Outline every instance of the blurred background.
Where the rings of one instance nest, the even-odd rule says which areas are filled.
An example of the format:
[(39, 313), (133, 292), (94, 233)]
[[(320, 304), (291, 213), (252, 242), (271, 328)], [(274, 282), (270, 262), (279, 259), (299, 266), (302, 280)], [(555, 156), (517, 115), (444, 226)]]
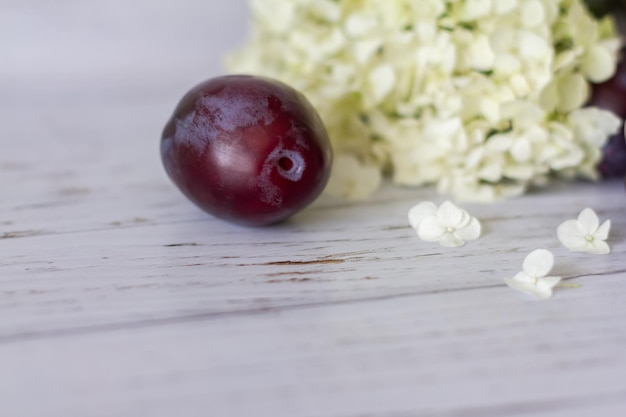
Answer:
[(62, 101), (92, 102), (122, 97), (126, 100), (144, 100), (148, 97), (161, 98), (182, 95), (189, 87), (203, 79), (219, 73), (224, 54), (244, 40), (248, 24), (245, 0), (179, 0), (175, 2), (162, 0), (58, 0), (53, 2), (42, 0), (0, 0), (0, 99), (4, 107), (9, 102), (15, 105), (33, 105)]
[(160, 163), (159, 148), (161, 131), (178, 101), (188, 89), (203, 80), (224, 72), (222, 64), (226, 55), (245, 40), (249, 26), (246, 0), (179, 0), (175, 1), (155, 0), (0, 0), (0, 164), (0, 218), (17, 207), (29, 207), (58, 199), (58, 189), (90, 189), (92, 198), (123, 200), (115, 194), (121, 183), (142, 190), (149, 186), (171, 187)]

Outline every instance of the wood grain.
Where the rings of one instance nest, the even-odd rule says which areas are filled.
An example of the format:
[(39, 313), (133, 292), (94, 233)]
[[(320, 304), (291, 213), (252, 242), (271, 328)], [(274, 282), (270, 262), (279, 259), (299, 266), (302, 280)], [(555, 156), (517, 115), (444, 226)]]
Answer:
[[(14, 54), (11, 65), (0, 65), (0, 118), (0, 415), (15, 417), (62, 416), (266, 416), (270, 417), (547, 416), (623, 416), (626, 412), (626, 285), (626, 203), (623, 182), (555, 184), (518, 199), (490, 205), (462, 205), (483, 222), (484, 237), (461, 248), (448, 249), (420, 241), (408, 225), (406, 210), (421, 200), (444, 201), (431, 188), (407, 189), (387, 185), (368, 202), (356, 203), (324, 197), (286, 223), (270, 228), (246, 228), (217, 221), (189, 204), (165, 177), (158, 156), (159, 131), (180, 94), (199, 73), (218, 73), (217, 58), (240, 41), (245, 23), (243, 2), (216, 3), (185, 0), (190, 12), (150, 8), (151, 21), (142, 21), (144, 1), (131, 1), (125, 15), (116, 10), (122, 3), (94, 2), (92, 7), (64, 0), (56, 13), (34, 1), (6, 2), (7, 12), (0, 16), (0, 33), (14, 42), (0, 44), (0, 52)], [(552, 250), (557, 260), (554, 272), (580, 288), (558, 288), (552, 300), (539, 302), (506, 288), (503, 279), (517, 273), (527, 252), (540, 247)], [(612, 219), (610, 256), (569, 253), (556, 239), (556, 226), (586, 207), (593, 207), (602, 219)], [(70, 54), (62, 39), (84, 32), (83, 49), (95, 42), (120, 49), (109, 67), (86, 61), (66, 75), (64, 62), (56, 61), (50, 74), (31, 55), (46, 48)], [(195, 63), (195, 71), (171, 63), (146, 77), (140, 76), (161, 59), (161, 45), (173, 50), (177, 59)], [(90, 19), (76, 28), (51, 26), (72, 16)], [(106, 37), (114, 21), (130, 43)], [(151, 45), (142, 57), (123, 63), (139, 45)], [(175, 38), (166, 40), (158, 32), (165, 22), (182, 29), (166, 31)], [(85, 89), (96, 83), (97, 100)], [(34, 33), (25, 30), (51, 19)], [(205, 21), (205, 29), (184, 27)], [(206, 48), (206, 61), (198, 57), (199, 48)]]

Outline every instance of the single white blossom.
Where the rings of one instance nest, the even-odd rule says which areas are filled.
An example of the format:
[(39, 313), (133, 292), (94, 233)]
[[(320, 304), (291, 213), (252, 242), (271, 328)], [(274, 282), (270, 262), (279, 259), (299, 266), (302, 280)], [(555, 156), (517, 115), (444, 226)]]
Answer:
[(408, 218), (411, 225), (416, 231), (420, 239), (427, 241), (437, 241), (441, 246), (448, 247), (456, 247), (464, 245), (466, 241), (474, 240), (479, 238), (481, 233), (481, 226), (478, 220), (470, 215), (464, 210), (449, 201), (446, 201), (438, 207), (432, 202), (423, 202), (412, 207), (409, 211)]
[(543, 249), (537, 249), (528, 254), (523, 262), (522, 271), (517, 273), (514, 277), (505, 279), (506, 283), (509, 287), (540, 299), (545, 299), (551, 297), (553, 292), (553, 288), (561, 281), (561, 277), (547, 276), (553, 267), (554, 261), (554, 256), (550, 251)]
[(607, 220), (600, 226), (598, 217), (594, 211), (590, 208), (586, 208), (580, 212), (577, 219), (567, 220), (557, 227), (557, 235), (562, 244), (570, 250), (576, 252), (585, 252), (593, 254), (606, 254), (610, 253), (610, 247), (606, 242), (610, 229), (611, 221)]

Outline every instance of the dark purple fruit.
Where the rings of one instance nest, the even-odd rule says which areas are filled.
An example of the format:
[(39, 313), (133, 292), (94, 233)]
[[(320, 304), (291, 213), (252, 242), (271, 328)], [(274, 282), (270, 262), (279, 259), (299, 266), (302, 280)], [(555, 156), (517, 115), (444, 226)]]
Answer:
[(598, 169), (604, 178), (620, 177), (626, 174), (626, 141), (623, 130), (620, 128), (620, 132), (610, 137), (603, 149), (603, 156), (601, 161), (598, 166)]
[[(611, 111), (623, 120), (626, 116), (626, 59), (622, 59), (619, 64), (614, 77), (603, 83), (594, 85), (591, 99), (589, 104)], [(598, 168), (603, 177), (618, 177), (626, 175), (626, 142), (622, 125), (617, 133), (610, 137), (603, 150), (603, 156)]]
[(190, 200), (209, 213), (232, 222), (249, 225), (265, 225), (279, 222), (291, 216), (312, 202), (323, 190), (328, 180), (332, 161), (331, 147), (325, 127), (313, 107), (303, 95), (284, 83), (266, 78), (241, 75), (214, 78), (197, 85), (183, 97), (164, 129), (161, 142), (161, 154), (164, 166), (171, 179)]

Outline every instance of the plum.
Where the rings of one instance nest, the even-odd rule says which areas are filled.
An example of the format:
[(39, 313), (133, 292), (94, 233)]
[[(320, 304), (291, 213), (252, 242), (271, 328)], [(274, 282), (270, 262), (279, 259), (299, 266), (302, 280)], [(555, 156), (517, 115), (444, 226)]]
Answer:
[(282, 82), (264, 77), (245, 75), (231, 75), (212, 78), (192, 88), (181, 100), (165, 127), (161, 138), (161, 156), (166, 172), (182, 192), (199, 207), (217, 217), (236, 223), (255, 226), (272, 224), (285, 220), (311, 203), (323, 190), (329, 178), (332, 161), (332, 148), (325, 128), (318, 114), (303, 94)]

